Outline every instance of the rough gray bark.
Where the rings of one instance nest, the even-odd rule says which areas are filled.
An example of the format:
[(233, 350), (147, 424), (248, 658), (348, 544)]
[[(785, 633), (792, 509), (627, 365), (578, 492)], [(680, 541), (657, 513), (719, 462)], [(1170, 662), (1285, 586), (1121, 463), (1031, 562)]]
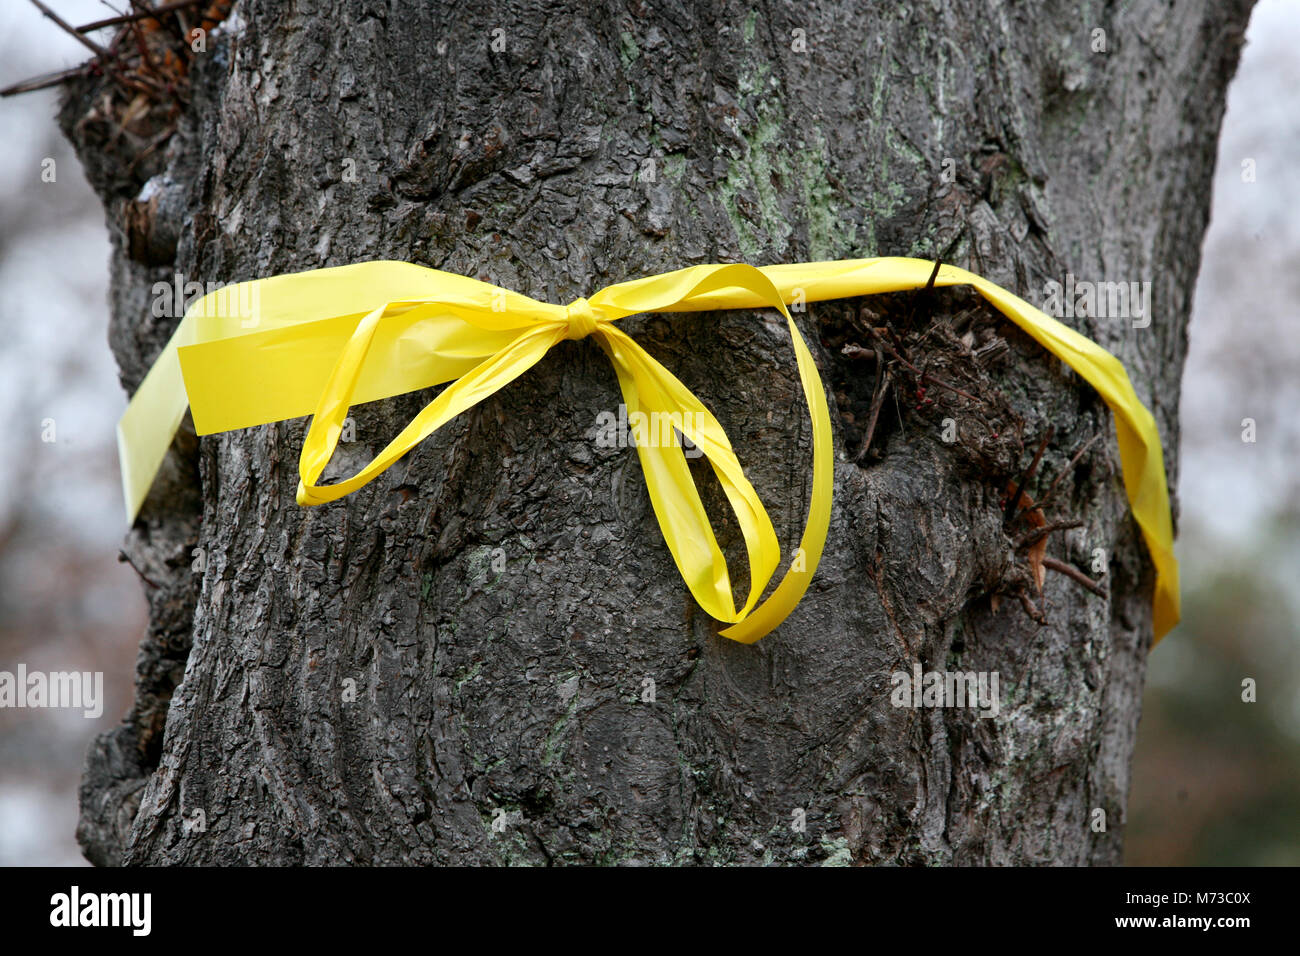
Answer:
[[(303, 420), (178, 443), (126, 549), (154, 583), (132, 714), (88, 754), (79, 839), (95, 863), (1118, 863), (1150, 625), (1150, 569), (1123, 499), (1113, 438), (1072, 477), (1061, 511), (1087, 527), (1052, 539), (1051, 553), (1086, 569), (1094, 546), (1111, 552), (1107, 601), (1049, 574), (1047, 627), (1032, 623), (1015, 600), (989, 601), (1012, 562), (999, 506), (1007, 474), (976, 474), (930, 419), (902, 407), (877, 459), (854, 465), (843, 395), (872, 382), (818, 342), (852, 305), (814, 306), (799, 318), (831, 388), (837, 432), (836, 504), (825, 559), (805, 600), (779, 632), (750, 647), (727, 642), (682, 586), (653, 518), (634, 451), (594, 447), (595, 416), (620, 402), (612, 370), (592, 342), (564, 343), (522, 380), (448, 427), (358, 494), (316, 510), (293, 504)], [(911, 5), (675, 2), (434, 4), (377, 0), (238, 0), (241, 28), (225, 30), (192, 72), (191, 102), (167, 144), (140, 156), (144, 137), (113, 137), (91, 80), (73, 89), (61, 117), (106, 205), (114, 240), (111, 344), (133, 390), (176, 323), (150, 317), (151, 286), (173, 276), (226, 282), (377, 257), (418, 261), (561, 303), (623, 279), (707, 261), (769, 262), (938, 252), (1024, 295), (1063, 276), (1153, 282), (1154, 322), (1140, 331), (1119, 320), (1066, 320), (1121, 356), (1160, 425), (1175, 478), (1178, 390), (1220, 117), (1251, 2), (919, 2)], [(623, 323), (720, 416), (789, 551), (803, 523), (810, 464), (807, 421), (785, 333), (767, 314), (703, 313)], [(1014, 337), (996, 383), (1024, 421), (1022, 467), (1047, 424), (1057, 427), (1042, 469), (1050, 477), (1110, 417), (1088, 388), (1026, 339)], [(1002, 713), (891, 707), (891, 674), (923, 667), (1000, 672)], [(366, 461), (426, 400), (427, 393), (356, 408), (357, 442), (339, 448), (340, 471)], [(1092, 29), (1105, 28), (1108, 53), (1090, 52)], [(963, 435), (981, 423), (961, 412)]]

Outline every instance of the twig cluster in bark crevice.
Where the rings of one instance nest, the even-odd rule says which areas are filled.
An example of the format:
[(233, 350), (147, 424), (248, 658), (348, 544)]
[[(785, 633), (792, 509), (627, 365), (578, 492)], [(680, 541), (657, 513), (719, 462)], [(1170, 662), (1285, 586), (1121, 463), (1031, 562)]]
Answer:
[[(151, 6), (137, 0), (129, 12), (74, 28), (43, 3), (32, 0), (56, 26), (79, 40), (94, 56), (79, 66), (22, 81), (0, 90), (1, 97), (68, 83), (72, 89), (91, 92), (92, 98), (80, 108), (77, 134), (88, 142), (94, 142), (103, 155), (100, 166), (113, 169), (117, 180), (110, 192), (132, 192), (162, 166), (164, 148), (189, 104), (189, 74), (193, 59), (207, 50), (207, 33), (226, 20), (235, 0), (172, 0)], [(89, 37), (112, 29), (112, 39), (105, 46)]]
[(1047, 539), (1055, 532), (1081, 527), (1087, 523), (1074, 515), (1047, 518), (1042, 508), (1056, 497), (1062, 479), (1073, 472), (1101, 436), (1095, 434), (1076, 450), (1038, 503), (1027, 494), (1056, 435), (1051, 425), (1041, 430), (1027, 464), (1025, 438), (1030, 426), (997, 383), (998, 368), (1011, 351), (1008, 339), (1019, 331), (970, 287), (935, 288), (928, 285), (922, 289), (866, 297), (821, 318), (821, 341), (833, 358), (832, 385), (839, 409), (845, 452), (858, 467), (869, 468), (883, 460), (889, 440), (935, 439), (950, 452), (956, 469), (967, 478), (988, 484), (1001, 509), (1009, 551), (1017, 557), (986, 583), (983, 594), (996, 606), (1004, 595), (1016, 599), (1031, 619), (1044, 626), (1047, 622), (1046, 604), (1041, 600), (1043, 571), (1054, 570), (1104, 598), (1107, 590), (1075, 567), (1045, 554)]

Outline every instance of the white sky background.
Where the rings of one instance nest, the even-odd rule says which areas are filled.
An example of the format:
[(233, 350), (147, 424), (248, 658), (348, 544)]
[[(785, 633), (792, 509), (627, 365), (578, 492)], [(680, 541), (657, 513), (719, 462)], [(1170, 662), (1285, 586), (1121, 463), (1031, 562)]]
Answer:
[[(75, 551), (104, 571), (88, 581), (66, 581), (67, 607), (50, 609), (49, 620), (72, 631), (98, 619), (121, 622), (138, 635), (144, 607), (137, 580), (115, 558), (125, 530), (113, 432), (126, 402), (106, 340), (107, 239), (102, 212), (54, 121), (58, 91), (49, 90), (0, 100), (0, 433), (9, 439), (0, 458), (0, 528), (20, 508), (35, 516), (42, 533), (15, 562), (21, 572), (7, 583), (21, 593), (0, 594), (0, 669), (13, 669), (16, 650), (3, 644), (16, 627), (5, 609), (49, 600), (49, 575), (61, 552)], [(1210, 225), (1190, 330), (1191, 349), (1183, 387), (1180, 554), (1186, 582), (1208, 575), (1235, 549), (1250, 550), (1253, 533), (1300, 493), (1294, 450), (1300, 440), (1300, 339), (1297, 327), (1300, 275), (1293, 267), (1300, 245), (1300, 119), (1300, 1), (1261, 0), (1255, 11), (1223, 129)], [(40, 776), (19, 759), (31, 749), (0, 736), (0, 863), (72, 863), (80, 860), (73, 836), (77, 771), (86, 740), (120, 720), (125, 703), (94, 724), (50, 718), (48, 745), (61, 751), (59, 776)], [(84, 61), (88, 53), (22, 0), (0, 0), (0, 86)], [(65, 20), (79, 24), (113, 15), (99, 0), (50, 0)], [(57, 184), (40, 182), (41, 159), (57, 161)], [(1241, 442), (1241, 419), (1256, 419), (1258, 442)], [(57, 442), (41, 443), (42, 420), (55, 419)], [(1254, 159), (1256, 182), (1242, 182), (1242, 159)], [(25, 656), (30, 667), (75, 667)], [(1300, 579), (1294, 565), (1277, 569), (1284, 581)], [(131, 668), (129, 658), (103, 661), (106, 668)], [(1160, 656), (1155, 655), (1151, 679), (1160, 680)]]
[[(1237, 77), (1230, 89), (1215, 178), (1211, 225), (1204, 244), (1202, 268), (1196, 290), (1181, 405), (1183, 440), (1180, 487), (1183, 533), (1209, 535), (1245, 545), (1253, 531), (1300, 493), (1296, 448), (1300, 438), (1300, 272), (1295, 268), (1300, 247), (1300, 35), (1300, 1), (1262, 0), (1254, 11)], [(1257, 442), (1243, 443), (1241, 421), (1255, 418)], [(1243, 160), (1255, 160), (1255, 183), (1243, 182)], [(1194, 552), (1184, 558), (1195, 565)]]
[[(0, 422), (9, 441), (10, 454), (0, 455), (0, 517), (14, 507), (39, 508), (52, 516), (51, 532), (101, 542), (109, 532), (121, 534), (123, 518), (105, 506), (112, 491), (102, 472), (116, 457), (113, 425), (126, 404), (106, 342), (108, 240), (101, 210), (54, 121), (58, 90), (48, 90), (0, 100), (0, 230), (0, 277)], [(0, 86), (85, 61), (88, 51), (48, 21), (26, 0), (0, 2)], [(114, 15), (96, 0), (56, 0), (54, 7), (69, 22), (82, 23)], [(48, 156), (56, 161), (56, 183), (41, 183), (41, 161)], [(41, 421), (54, 418), (56, 442), (41, 443)]]
[[(108, 238), (102, 210), (55, 122), (58, 91), (51, 89), (0, 100), (0, 432), (6, 439), (0, 455), (0, 529), (23, 517), (17, 540), (7, 542), (0, 596), (0, 669), (12, 671), (20, 660), (34, 670), (102, 670), (108, 698), (103, 718), (88, 721), (79, 711), (15, 710), (0, 714), (0, 864), (85, 864), (75, 840), (79, 770), (89, 739), (119, 723), (129, 705), (135, 646), (145, 627), (145, 604), (139, 580), (116, 556), (126, 529), (117, 469), (114, 425), (126, 402), (107, 343)], [(0, 0), (0, 86), (86, 61), (89, 51), (42, 17), (27, 0)], [(60, 15), (76, 25), (114, 15), (96, 0), (50, 0)], [(55, 159), (56, 182), (41, 182), (41, 160)], [(54, 419), (55, 442), (41, 442), (42, 421)]]

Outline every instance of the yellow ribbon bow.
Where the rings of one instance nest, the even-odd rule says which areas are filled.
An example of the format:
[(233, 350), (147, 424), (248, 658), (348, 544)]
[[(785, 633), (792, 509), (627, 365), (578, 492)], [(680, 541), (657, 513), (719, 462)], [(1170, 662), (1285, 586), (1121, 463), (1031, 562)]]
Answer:
[[(737, 611), (727, 566), (676, 438), (636, 444), (651, 500), (667, 545), (690, 592), (710, 615), (731, 625), (721, 635), (750, 644), (780, 625), (802, 597), (820, 560), (829, 523), (834, 478), (830, 422), (821, 377), (785, 304), (921, 288), (929, 281), (934, 263), (905, 257), (773, 265), (701, 265), (610, 286), (562, 308), (487, 283), (404, 262), (376, 261), (285, 275), (223, 287), (192, 304), (117, 425), (127, 516), (133, 522), (189, 404), (199, 436), (313, 414), (300, 456), (299, 505), (316, 505), (342, 497), (366, 484), (444, 423), (513, 381), (562, 340), (594, 337), (614, 365), (630, 420), (637, 411), (671, 423), (707, 457), (738, 519), (746, 545), (751, 576), (748, 598)], [(813, 486), (807, 522), (792, 565), (767, 600), (758, 602), (780, 561), (780, 548), (767, 512), (746, 477), (720, 424), (676, 377), (613, 324), (632, 314), (773, 307), (786, 318), (813, 427)], [(935, 286), (970, 284), (1000, 311), (1094, 386), (1115, 414), (1126, 492), (1156, 568), (1154, 615), (1156, 641), (1178, 622), (1178, 574), (1161, 446), (1153, 417), (1137, 397), (1121, 363), (1104, 349), (1005, 290), (968, 271), (945, 265), (936, 273)], [(349, 407), (451, 381), (366, 467), (336, 484), (316, 484), (338, 443)]]

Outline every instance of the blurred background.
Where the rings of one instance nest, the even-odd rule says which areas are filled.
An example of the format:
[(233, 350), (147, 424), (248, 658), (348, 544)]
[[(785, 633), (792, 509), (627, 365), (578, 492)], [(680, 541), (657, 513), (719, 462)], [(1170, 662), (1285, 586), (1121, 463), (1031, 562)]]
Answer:
[[(1129, 808), (1126, 861), (1134, 865), (1300, 865), (1300, 594), (1300, 455), (1300, 339), (1296, 334), (1300, 273), (1291, 269), (1300, 248), (1300, 115), (1294, 107), (1300, 76), (1300, 5), (1291, 0), (1261, 0), (1255, 11), (1223, 126), (1210, 227), (1196, 293), (1183, 395), (1179, 502), (1184, 621), (1151, 656)], [(0, 458), (0, 670), (103, 671), (104, 715), (93, 721), (77, 710), (0, 709), (0, 865), (83, 864), (74, 836), (80, 764), (90, 738), (116, 725), (130, 705), (136, 646), (147, 620), (140, 580), (117, 558), (125, 529), (113, 434), (125, 400), (106, 341), (108, 244), (102, 211), (56, 125), (57, 89), (0, 99), (0, 422), (12, 452)], [(87, 52), (23, 1), (0, 3), (0, 86), (84, 61)], [(113, 15), (99, 0), (57, 0), (59, 14), (76, 24)], [(1257, 702), (1242, 702), (1244, 678), (1257, 681)], [(1243, 418), (1255, 423), (1256, 442), (1242, 441)], [(55, 182), (40, 179), (45, 160), (54, 160)], [(1254, 182), (1242, 178), (1246, 160), (1253, 161)]]
[[(1126, 862), (1131, 865), (1300, 865), (1300, 484), (1300, 309), (1300, 273), (1294, 268), (1300, 252), (1300, 114), (1295, 105), (1300, 84), (1300, 4), (1292, 0), (1261, 0), (1255, 8), (1228, 105), (1219, 146), (1212, 210), (1189, 332), (1189, 354), (1181, 394), (1182, 446), (1179, 473), (1179, 538), (1176, 548), (1183, 574), (1183, 622), (1151, 653), (1129, 807)], [(1256, 681), (1257, 703), (1242, 702), (1242, 680)], [(1254, 419), (1256, 441), (1243, 441), (1244, 419)], [(1253, 166), (1254, 182), (1243, 175)]]

